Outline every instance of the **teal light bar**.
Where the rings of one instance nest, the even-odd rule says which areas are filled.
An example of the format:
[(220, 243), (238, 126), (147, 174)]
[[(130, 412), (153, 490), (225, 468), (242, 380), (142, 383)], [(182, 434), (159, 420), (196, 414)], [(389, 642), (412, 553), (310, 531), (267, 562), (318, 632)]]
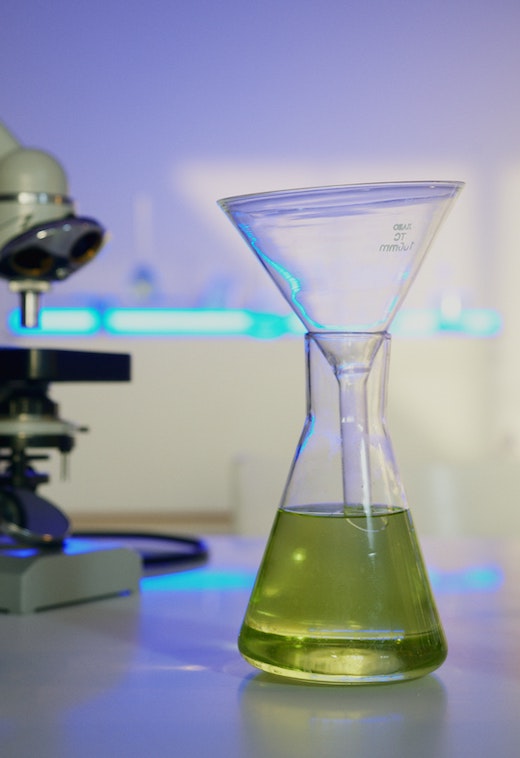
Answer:
[(11, 332), (17, 334), (59, 336), (91, 335), (99, 332), (102, 327), (102, 316), (95, 308), (44, 308), (40, 311), (38, 327), (29, 329), (22, 326), (19, 309), (11, 311), (8, 317), (8, 326)]
[(397, 313), (390, 330), (393, 334), (410, 337), (423, 337), (439, 335), (449, 333), (458, 334), (462, 336), (486, 338), (498, 335), (502, 329), (502, 318), (499, 312), (492, 309), (476, 308), (462, 310), (451, 317), (436, 310), (404, 310)]
[(246, 311), (204, 310), (145, 309), (137, 308), (113, 308), (107, 310), (104, 315), (104, 329), (110, 333), (127, 335), (136, 334), (219, 334), (240, 333), (248, 330), (251, 326), (251, 317)]
[[(239, 309), (183, 309), (161, 308), (110, 308), (106, 309), (86, 308), (42, 308), (40, 315), (40, 326), (34, 330), (21, 326), (19, 310), (12, 311), (8, 318), (8, 326), (11, 332), (18, 335), (35, 336), (86, 336), (96, 334), (123, 336), (245, 336), (261, 339), (274, 339), (285, 335), (304, 334), (304, 327), (294, 314), (284, 316)], [(484, 338), (496, 336), (502, 330), (502, 319), (499, 313), (491, 309), (465, 309), (450, 318), (436, 310), (405, 310), (398, 313), (392, 324), (391, 331), (394, 335), (420, 338), (437, 336), (449, 333), (463, 336)]]

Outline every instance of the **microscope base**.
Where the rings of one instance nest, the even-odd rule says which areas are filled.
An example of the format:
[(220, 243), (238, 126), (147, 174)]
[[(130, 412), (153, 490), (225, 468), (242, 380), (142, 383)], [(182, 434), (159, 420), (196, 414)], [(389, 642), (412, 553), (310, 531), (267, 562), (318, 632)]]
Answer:
[(24, 614), (76, 603), (94, 600), (116, 595), (138, 592), (142, 569), (141, 556), (132, 549), (99, 545), (88, 539), (68, 538), (62, 551), (48, 551), (15, 545), (9, 540), (0, 539), (0, 612)]

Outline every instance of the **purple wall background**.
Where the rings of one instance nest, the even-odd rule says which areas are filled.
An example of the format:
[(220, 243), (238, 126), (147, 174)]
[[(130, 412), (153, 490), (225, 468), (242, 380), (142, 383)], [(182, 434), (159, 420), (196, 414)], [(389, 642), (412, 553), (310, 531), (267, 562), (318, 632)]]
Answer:
[[(520, 5), (514, 0), (437, 0), (433, 2), (323, 0), (240, 2), (236, 0), (114, 0), (68, 1), (4, 0), (0, 14), (0, 117), (23, 143), (53, 151), (66, 168), (80, 212), (96, 217), (110, 228), (112, 238), (101, 258), (50, 296), (58, 300), (88, 292), (129, 302), (135, 297), (134, 276), (141, 263), (152, 268), (159, 279), (158, 290), (169, 305), (213, 305), (280, 308), (280, 301), (214, 203), (219, 196), (300, 184), (419, 178), (471, 179), (466, 202), (476, 231), (471, 263), (442, 269), (453, 288), (472, 288), (473, 305), (493, 305), (487, 274), (488, 241), (496, 231), (496, 187), (502, 172), (519, 160), (520, 144)], [(475, 279), (474, 268), (484, 273)]]

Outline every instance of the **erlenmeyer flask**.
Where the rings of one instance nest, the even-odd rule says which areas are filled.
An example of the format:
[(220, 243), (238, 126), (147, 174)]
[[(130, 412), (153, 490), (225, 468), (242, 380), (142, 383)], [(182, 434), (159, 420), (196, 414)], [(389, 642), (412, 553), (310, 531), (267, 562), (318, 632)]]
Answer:
[(238, 649), (251, 664), (272, 673), (312, 681), (358, 684), (413, 678), (429, 673), (443, 663), (447, 648), (385, 423), (386, 387), (390, 338), (386, 330), (412, 280), (439, 225), (463, 184), (456, 182), (419, 182), (325, 188), (239, 197), (219, 201), (308, 329), (306, 337), (307, 373), (307, 413), (304, 427), (240, 632)]

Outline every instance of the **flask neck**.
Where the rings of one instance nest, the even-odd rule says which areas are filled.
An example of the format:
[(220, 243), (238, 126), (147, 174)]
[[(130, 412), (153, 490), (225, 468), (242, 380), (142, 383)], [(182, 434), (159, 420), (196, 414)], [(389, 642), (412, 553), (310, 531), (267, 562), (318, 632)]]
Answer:
[(373, 333), (307, 333), (306, 343), (309, 409), (316, 413), (326, 405), (333, 404), (336, 420), (338, 409), (340, 424), (351, 425), (369, 434), (371, 430), (376, 431), (383, 422), (386, 406), (386, 394), (391, 338), (387, 332)]
[(334, 503), (343, 508), (361, 508), (368, 512), (373, 504), (390, 508), (406, 506), (385, 422), (387, 376), (389, 360), (390, 336), (386, 333), (308, 333), (306, 337), (307, 379), (307, 414), (306, 421), (285, 493), (283, 504), (289, 506), (313, 502)]

